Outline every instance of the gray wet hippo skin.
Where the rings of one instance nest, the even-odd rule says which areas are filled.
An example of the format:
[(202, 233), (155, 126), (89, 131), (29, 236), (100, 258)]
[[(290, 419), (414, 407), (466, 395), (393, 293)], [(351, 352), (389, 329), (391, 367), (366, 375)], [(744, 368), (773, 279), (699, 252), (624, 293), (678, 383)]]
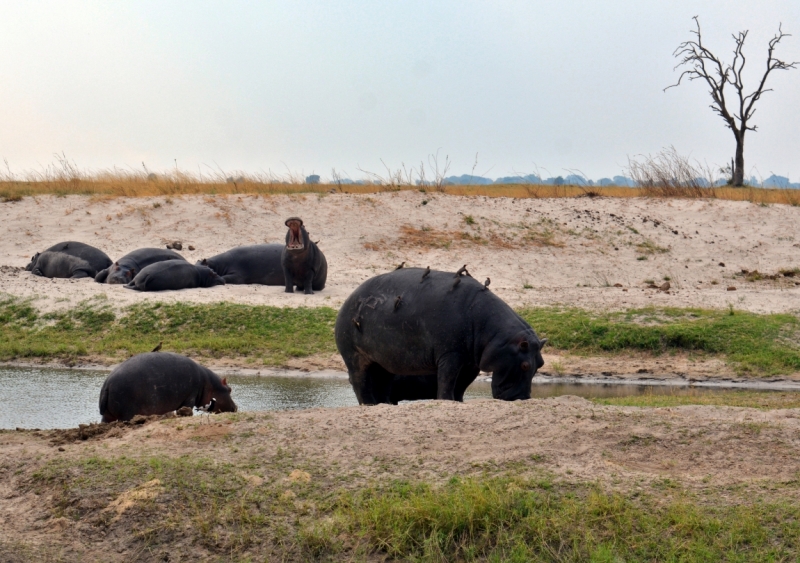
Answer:
[(186, 261), (181, 255), (171, 250), (156, 248), (143, 248), (132, 251), (115, 262), (109, 267), (97, 273), (94, 280), (99, 283), (120, 284), (129, 284), (137, 274), (146, 267), (152, 264), (164, 261), (175, 260)]
[(95, 271), (88, 262), (80, 258), (58, 252), (48, 251), (37, 254), (31, 270), (34, 275), (50, 278), (85, 278), (94, 276)]
[(143, 291), (156, 291), (175, 290), (195, 288), (205, 288), (220, 285), (225, 285), (225, 280), (207, 266), (193, 265), (181, 260), (169, 260), (152, 264), (143, 268), (125, 288)]
[(285, 286), (285, 280), (281, 260), (284, 244), (258, 244), (237, 247), (215, 256), (197, 262), (197, 264), (207, 266), (212, 269), (224, 279), (227, 284), (257, 284), (277, 286)]
[(311, 241), (301, 219), (297, 217), (291, 217), (284, 222), (288, 228), (285, 247), (283, 249), (281, 260), (285, 282), (285, 292), (293, 294), (295, 286), (306, 294), (313, 294), (313, 291), (319, 291), (324, 289), (327, 277), (327, 262), (324, 255), (315, 243)]
[[(110, 266), (112, 263), (111, 259), (102, 251), (90, 245), (76, 241), (65, 241), (54, 245), (43, 252), (57, 252), (82, 259), (87, 263), (94, 272), (90, 274), (92, 278), (100, 271)], [(30, 263), (25, 268), (26, 270), (33, 271), (34, 265), (41, 253), (36, 253), (32, 258)], [(56, 276), (47, 276), (50, 277), (58, 277)]]
[(415, 268), (404, 268), (368, 279), (350, 295), (339, 311), (335, 327), (336, 345), (347, 367), (350, 381), (360, 404), (395, 403), (400, 400), (430, 399), (463, 400), (464, 392), (481, 371), (492, 372), (492, 393), (494, 398), (505, 400), (530, 399), (532, 377), (544, 363), (540, 351), (546, 340), (541, 340), (530, 326), (503, 301), (470, 276)]
[(99, 407), (103, 422), (126, 421), (137, 415), (157, 415), (169, 413), (183, 407), (200, 407), (208, 404), (212, 398), (216, 399), (214, 412), (236, 412), (237, 407), (231, 397), (231, 390), (225, 378), (221, 379), (214, 372), (179, 354), (160, 352), (151, 352), (134, 356), (116, 367), (106, 379), (100, 391)]

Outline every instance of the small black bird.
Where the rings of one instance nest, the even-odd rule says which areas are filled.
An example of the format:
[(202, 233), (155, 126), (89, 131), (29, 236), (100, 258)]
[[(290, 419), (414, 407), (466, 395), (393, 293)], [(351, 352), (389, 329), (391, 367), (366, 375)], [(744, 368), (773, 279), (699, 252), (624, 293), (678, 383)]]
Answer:
[(216, 399), (212, 397), (210, 401), (207, 405), (199, 407), (194, 408), (202, 413), (206, 413), (209, 417), (214, 411), (216, 403)]
[(469, 274), (467, 270), (467, 266), (466, 264), (456, 272), (454, 277), (459, 277), (463, 274), (465, 274), (469, 276)]
[(428, 266), (422, 276), (421, 280), (424, 280), (430, 273), (430, 266)]
[(405, 261), (404, 261), (398, 265), (395, 269), (396, 270), (402, 269), (404, 267), (405, 263)]
[(161, 350), (163, 342), (160, 341), (156, 347), (151, 351), (153, 352), (157, 352)]
[(394, 310), (397, 311), (401, 304), (402, 300), (402, 296), (397, 296), (397, 297), (394, 304)]
[(487, 278), (484, 283), (484, 290), (488, 289), (489, 286), (491, 282), (490, 278), (487, 277)]

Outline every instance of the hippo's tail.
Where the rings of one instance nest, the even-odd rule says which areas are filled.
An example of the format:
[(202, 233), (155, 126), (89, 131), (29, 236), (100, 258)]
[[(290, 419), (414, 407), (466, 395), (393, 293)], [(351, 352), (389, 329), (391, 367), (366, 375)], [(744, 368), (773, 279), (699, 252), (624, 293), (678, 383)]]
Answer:
[(140, 291), (140, 288), (136, 286), (134, 282), (132, 281), (127, 284), (123, 286), (126, 289), (134, 290), (136, 291)]

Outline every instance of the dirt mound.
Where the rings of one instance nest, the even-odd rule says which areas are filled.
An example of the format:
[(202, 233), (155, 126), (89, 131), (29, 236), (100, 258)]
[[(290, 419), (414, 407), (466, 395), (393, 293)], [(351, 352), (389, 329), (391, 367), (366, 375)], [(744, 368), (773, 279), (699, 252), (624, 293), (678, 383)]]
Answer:
[(146, 416), (138, 415), (129, 421), (117, 421), (109, 423), (101, 423), (79, 424), (77, 428), (65, 429), (57, 429), (50, 432), (48, 437), (53, 445), (62, 445), (87, 440), (98, 437), (118, 437), (123, 435), (129, 430), (137, 426), (144, 425), (154, 421), (173, 418), (177, 415), (173, 412), (163, 415), (158, 415)]

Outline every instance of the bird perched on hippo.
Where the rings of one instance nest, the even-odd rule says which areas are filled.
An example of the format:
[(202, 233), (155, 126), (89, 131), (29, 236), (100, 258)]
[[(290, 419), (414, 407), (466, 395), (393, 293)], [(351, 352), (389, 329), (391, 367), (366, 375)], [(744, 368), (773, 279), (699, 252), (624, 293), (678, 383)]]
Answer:
[(311, 241), (300, 217), (291, 217), (284, 222), (288, 229), (285, 240), (286, 244), (282, 252), (281, 262), (285, 281), (285, 292), (293, 294), (295, 285), (298, 290), (303, 290), (306, 295), (324, 289), (327, 277), (327, 262), (324, 255), (315, 243)]
[[(55, 244), (41, 253), (37, 252), (25, 269), (39, 275), (50, 278), (93, 277), (100, 271), (112, 265), (111, 259), (102, 251), (90, 245), (76, 241), (66, 241)], [(52, 255), (56, 253), (73, 259)], [(40, 261), (38, 259), (45, 254), (49, 254)]]
[(225, 280), (207, 266), (193, 265), (181, 260), (170, 260), (154, 263), (143, 268), (124, 288), (142, 291), (156, 291), (175, 290), (195, 288), (205, 288), (226, 284)]
[(227, 284), (257, 284), (279, 286), (285, 286), (285, 280), (281, 261), (284, 245), (280, 244), (257, 244), (237, 247), (212, 257), (197, 262), (198, 265), (208, 266), (223, 278)]
[(226, 380), (187, 357), (178, 354), (161, 352), (151, 352), (134, 356), (117, 366), (103, 383), (100, 394), (99, 407), (103, 422), (126, 421), (137, 415), (159, 415), (175, 411), (183, 407), (201, 407), (208, 404), (214, 399), (214, 412), (237, 412), (237, 407), (231, 397), (231, 389)]
[(173, 260), (186, 261), (181, 255), (171, 250), (158, 248), (143, 248), (132, 251), (115, 262), (107, 268), (97, 273), (94, 280), (99, 283), (118, 284), (127, 284), (132, 281), (136, 274), (149, 265), (159, 262)]
[(540, 339), (532, 328), (502, 300), (469, 275), (457, 274), (418, 268), (403, 268), (367, 280), (350, 295), (339, 311), (335, 326), (336, 345), (347, 367), (351, 384), (360, 404), (395, 403), (401, 400), (436, 399), (463, 401), (464, 392), (481, 371), (492, 372), (492, 393), (494, 398), (505, 400), (530, 399), (532, 377), (544, 363), (540, 352), (547, 339)]

